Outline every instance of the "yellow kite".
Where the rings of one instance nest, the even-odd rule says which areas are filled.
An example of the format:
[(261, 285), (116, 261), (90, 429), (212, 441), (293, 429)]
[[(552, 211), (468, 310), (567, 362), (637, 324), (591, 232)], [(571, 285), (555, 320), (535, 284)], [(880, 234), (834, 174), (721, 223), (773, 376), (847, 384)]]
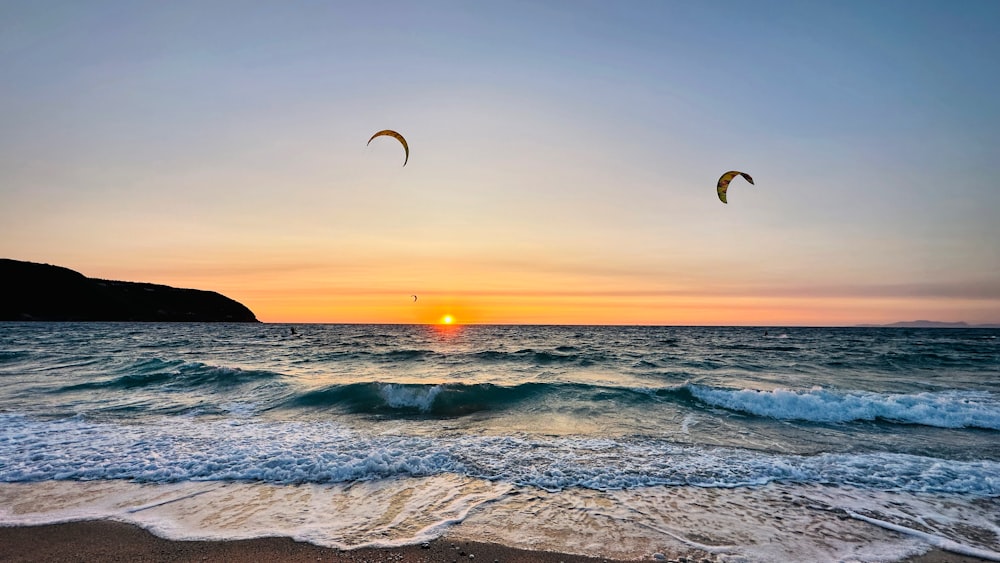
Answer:
[(731, 180), (735, 178), (738, 174), (742, 176), (753, 186), (754, 182), (750, 175), (739, 171), (729, 171), (722, 175), (718, 181), (717, 188), (718, 197), (723, 203), (727, 203), (726, 193)]
[(402, 145), (404, 149), (405, 153), (405, 158), (403, 166), (405, 166), (408, 160), (409, 151), (407, 142), (402, 135), (395, 131), (391, 130), (383, 130), (376, 133), (369, 139), (368, 144), (377, 137), (382, 136), (389, 136), (394, 138), (398, 140)]

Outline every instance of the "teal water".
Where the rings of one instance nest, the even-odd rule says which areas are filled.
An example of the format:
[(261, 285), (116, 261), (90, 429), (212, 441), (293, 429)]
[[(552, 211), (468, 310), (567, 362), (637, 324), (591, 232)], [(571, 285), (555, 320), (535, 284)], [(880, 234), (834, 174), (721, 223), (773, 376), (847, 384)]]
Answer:
[(331, 485), (392, 479), (458, 477), (551, 492), (638, 490), (651, 487), (750, 488), (770, 485), (845, 486), (867, 492), (958, 495), (970, 503), (997, 501), (1000, 485), (1000, 330), (976, 329), (500, 326), (295, 325), (252, 325), (104, 323), (4, 323), (0, 325), (0, 483), (121, 480), (149, 484), (199, 482)]

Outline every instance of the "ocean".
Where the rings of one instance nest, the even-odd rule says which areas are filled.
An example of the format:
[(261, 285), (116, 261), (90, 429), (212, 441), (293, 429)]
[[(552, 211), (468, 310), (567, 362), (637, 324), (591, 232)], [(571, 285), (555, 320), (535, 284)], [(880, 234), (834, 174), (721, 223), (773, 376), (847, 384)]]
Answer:
[(202, 324), (88, 323), (0, 323), (0, 525), (23, 525), (103, 518), (132, 522), (172, 539), (229, 539), (279, 535), (339, 548), (420, 543), (440, 536), (606, 557), (648, 558), (655, 553), (685, 554), (714, 561), (894, 561), (935, 547), (1000, 561), (1000, 329)]

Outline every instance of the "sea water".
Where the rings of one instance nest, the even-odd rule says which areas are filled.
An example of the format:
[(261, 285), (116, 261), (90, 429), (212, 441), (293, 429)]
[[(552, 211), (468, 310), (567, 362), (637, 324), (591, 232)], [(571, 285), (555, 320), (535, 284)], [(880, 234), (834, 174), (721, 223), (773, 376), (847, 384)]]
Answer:
[(1000, 560), (1000, 329), (348, 325), (69, 323), (0, 323), (0, 526), (105, 518), (133, 522), (173, 539), (230, 539), (280, 535), (338, 548), (402, 545), (441, 537), (489, 540), (512, 546), (635, 559), (660, 552), (728, 561), (879, 561), (899, 559), (934, 547)]

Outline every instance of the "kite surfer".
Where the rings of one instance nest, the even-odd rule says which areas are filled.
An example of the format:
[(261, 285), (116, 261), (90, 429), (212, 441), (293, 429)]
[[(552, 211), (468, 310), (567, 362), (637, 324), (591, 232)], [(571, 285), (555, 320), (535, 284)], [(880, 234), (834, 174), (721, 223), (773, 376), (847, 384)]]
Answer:
[(728, 171), (719, 178), (717, 185), (717, 193), (719, 198), (723, 203), (727, 203), (726, 192), (731, 181), (738, 175), (742, 176), (744, 178), (752, 185), (754, 185), (754, 181), (750, 175), (746, 173), (738, 171)]
[(375, 133), (369, 140), (367, 144), (370, 145), (371, 141), (380, 136), (389, 136), (398, 140), (403, 146), (405, 153), (405, 157), (403, 166), (405, 166), (408, 160), (409, 151), (408, 144), (402, 135), (395, 131), (386, 129)]

